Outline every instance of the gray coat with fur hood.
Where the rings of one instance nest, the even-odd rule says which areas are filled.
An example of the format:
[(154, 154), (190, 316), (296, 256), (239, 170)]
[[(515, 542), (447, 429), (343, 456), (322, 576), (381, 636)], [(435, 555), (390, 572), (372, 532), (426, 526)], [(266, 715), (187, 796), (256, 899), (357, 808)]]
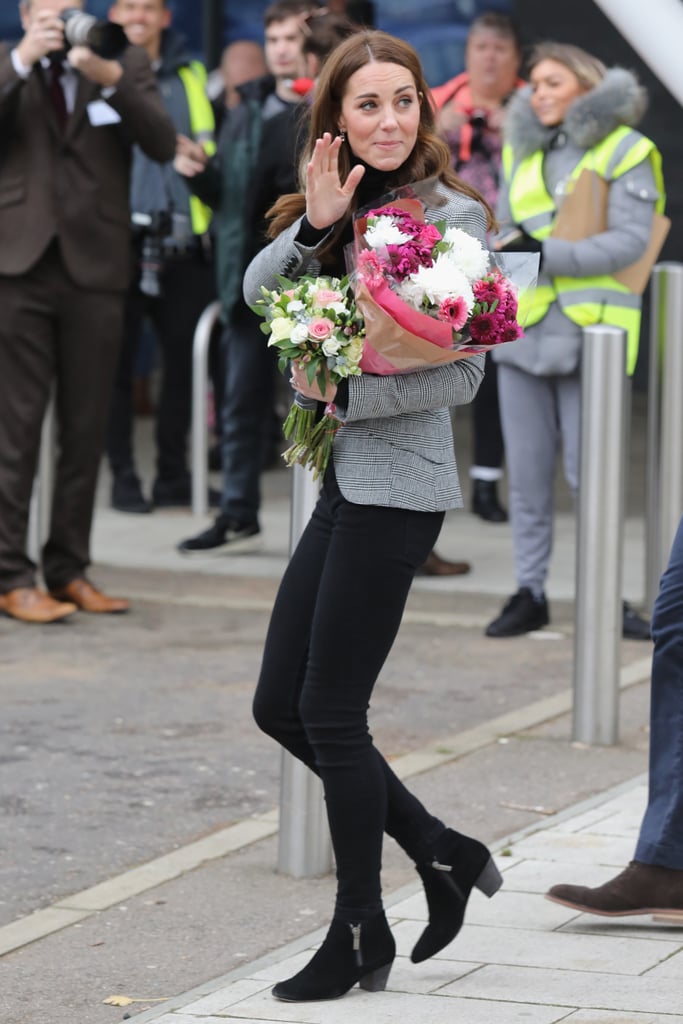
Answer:
[[(542, 126), (531, 108), (531, 86), (524, 87), (511, 99), (505, 125), (505, 141), (512, 145), (516, 163), (540, 149), (545, 153), (543, 169), (545, 183), (550, 195), (561, 197), (572, 171), (585, 153), (621, 125), (633, 126), (640, 120), (646, 104), (644, 91), (629, 71), (617, 68), (608, 71), (602, 83), (572, 103), (562, 126), (550, 129)], [(650, 162), (646, 160), (613, 181), (609, 190), (607, 231), (574, 243), (550, 237), (543, 242), (543, 268), (539, 284), (557, 276), (582, 277), (612, 273), (635, 262), (644, 252), (650, 236), (653, 214), (658, 192)], [(526, 329), (524, 338), (493, 350), (495, 359), (535, 375), (571, 374), (579, 370), (582, 330), (567, 318), (555, 301), (541, 322)], [(502, 233), (508, 231), (512, 223), (507, 190), (502, 188), (497, 211)]]

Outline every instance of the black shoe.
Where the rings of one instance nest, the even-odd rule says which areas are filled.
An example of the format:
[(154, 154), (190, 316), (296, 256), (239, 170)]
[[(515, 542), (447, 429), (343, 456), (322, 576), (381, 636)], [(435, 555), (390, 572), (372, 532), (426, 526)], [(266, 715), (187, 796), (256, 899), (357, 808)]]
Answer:
[(550, 620), (548, 606), (545, 596), (540, 599), (536, 599), (529, 588), (523, 586), (508, 600), (499, 616), (489, 624), (485, 631), (485, 635), (491, 637), (508, 637), (520, 635), (539, 629), (548, 624)]
[(624, 601), (622, 611), (622, 636), (624, 639), (643, 640), (651, 640), (650, 623), (635, 612), (628, 602)]
[(498, 498), (496, 481), (490, 481), (473, 478), (473, 484), (472, 501), (471, 506), (473, 514), (477, 515), (485, 521), (499, 523), (508, 521), (508, 513), (500, 503)]
[(451, 942), (458, 934), (463, 924), (466, 907), (472, 888), (476, 887), (490, 898), (498, 891), (502, 884), (502, 877), (486, 846), (477, 840), (448, 829), (438, 844), (438, 855), (429, 863), (416, 866), (423, 882), (429, 913), (429, 922), (411, 953), (412, 962), (419, 963), (434, 955)]
[(114, 475), (112, 483), (111, 498), (111, 504), (113, 508), (119, 511), (136, 514), (146, 514), (152, 512), (152, 505), (144, 496), (139, 478), (133, 470), (129, 469)]
[(358, 924), (350, 924), (334, 918), (324, 941), (309, 963), (293, 977), (277, 984), (272, 991), (273, 996), (281, 1000), (296, 1002), (334, 999), (342, 996), (357, 983), (367, 991), (384, 991), (395, 954), (395, 943), (384, 913), (380, 913)]
[[(178, 478), (168, 480), (159, 478), (154, 482), (152, 492), (152, 501), (154, 506), (158, 508), (189, 507), (192, 503), (191, 478), (187, 476)], [(208, 488), (208, 503), (210, 508), (219, 508), (221, 503), (221, 493), (212, 488)]]
[(214, 523), (206, 530), (193, 537), (188, 538), (180, 542), (177, 547), (178, 551), (184, 554), (220, 554), (227, 550), (237, 550), (246, 546), (245, 542), (257, 536), (260, 532), (259, 522), (242, 523), (223, 516), (218, 516)]

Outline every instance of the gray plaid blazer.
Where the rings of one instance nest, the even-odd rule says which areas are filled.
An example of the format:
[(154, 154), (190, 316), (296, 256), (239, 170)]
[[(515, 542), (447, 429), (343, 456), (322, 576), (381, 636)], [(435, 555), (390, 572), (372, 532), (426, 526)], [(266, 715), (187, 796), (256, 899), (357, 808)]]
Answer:
[[(333, 460), (339, 487), (346, 500), (356, 503), (434, 511), (463, 506), (454, 450), (449, 408), (472, 402), (484, 373), (484, 355), (480, 355), (428, 369), (392, 376), (365, 375), (349, 378), (348, 407), (338, 409), (343, 422), (334, 439)], [(261, 297), (260, 287), (276, 288), (278, 273), (294, 280), (304, 274), (318, 274), (321, 268), (315, 258), (316, 249), (306, 247), (295, 241), (300, 222), (295, 222), (252, 260), (244, 277), (244, 297), (251, 306)], [(436, 185), (434, 206), (427, 209), (424, 217), (430, 222), (447, 221), (449, 226), (459, 227), (486, 243), (486, 220), (482, 205), (440, 183)]]

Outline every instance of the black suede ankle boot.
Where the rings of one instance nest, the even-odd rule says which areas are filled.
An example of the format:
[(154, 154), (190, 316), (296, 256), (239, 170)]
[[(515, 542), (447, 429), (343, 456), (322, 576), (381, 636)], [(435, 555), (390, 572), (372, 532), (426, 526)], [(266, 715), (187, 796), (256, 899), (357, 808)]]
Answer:
[(395, 953), (395, 942), (383, 912), (357, 924), (352, 924), (334, 918), (324, 941), (311, 960), (301, 971), (291, 978), (278, 983), (272, 990), (272, 995), (281, 1000), (295, 1002), (333, 999), (342, 996), (357, 983), (367, 991), (384, 991)]
[(486, 846), (477, 840), (448, 829), (435, 845), (435, 857), (430, 862), (416, 865), (423, 883), (429, 912), (429, 922), (411, 953), (411, 960), (416, 964), (432, 956), (451, 942), (462, 928), (466, 907), (472, 888), (476, 887), (489, 897), (493, 896), (502, 885), (502, 877)]

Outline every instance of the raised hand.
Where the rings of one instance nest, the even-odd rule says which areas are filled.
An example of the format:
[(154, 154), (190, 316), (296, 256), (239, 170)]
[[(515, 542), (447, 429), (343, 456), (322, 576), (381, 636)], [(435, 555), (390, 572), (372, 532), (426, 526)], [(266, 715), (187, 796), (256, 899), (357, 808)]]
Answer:
[(348, 208), (355, 190), (364, 174), (363, 165), (355, 165), (342, 186), (340, 179), (338, 165), (338, 154), (343, 141), (339, 135), (333, 139), (330, 133), (324, 133), (322, 137), (316, 140), (314, 151), (306, 170), (306, 216), (311, 225), (317, 229), (327, 228), (339, 221)]

